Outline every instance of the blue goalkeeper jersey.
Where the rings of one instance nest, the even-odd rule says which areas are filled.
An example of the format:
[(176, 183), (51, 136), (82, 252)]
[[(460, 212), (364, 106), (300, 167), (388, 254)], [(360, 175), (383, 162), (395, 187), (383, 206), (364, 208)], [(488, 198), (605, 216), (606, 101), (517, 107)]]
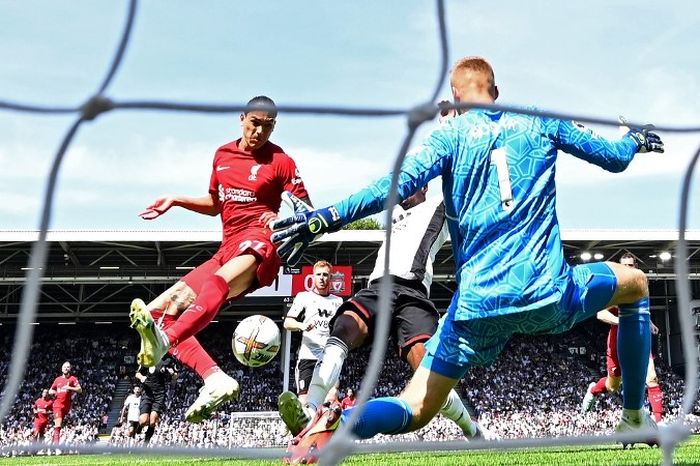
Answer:
[[(404, 199), (436, 177), (441, 175), (447, 217), (455, 261), (458, 290), (449, 309), (453, 319), (462, 320), (520, 312), (539, 308), (560, 301), (570, 269), (564, 257), (555, 207), (555, 164), (559, 149), (614, 173), (626, 169), (638, 149), (637, 144), (630, 136), (614, 141), (600, 137), (576, 122), (494, 111), (471, 110), (434, 130), (418, 148), (407, 155), (399, 177), (399, 198)], [(335, 205), (344, 223), (381, 211), (388, 194), (390, 179), (388, 175)]]

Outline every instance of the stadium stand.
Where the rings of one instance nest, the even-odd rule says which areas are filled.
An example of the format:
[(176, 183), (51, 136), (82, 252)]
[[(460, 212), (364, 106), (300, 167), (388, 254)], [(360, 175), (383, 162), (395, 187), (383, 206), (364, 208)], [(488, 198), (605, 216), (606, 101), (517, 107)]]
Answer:
[[(580, 401), (593, 374), (602, 373), (605, 363), (603, 351), (606, 328), (593, 323), (580, 326), (563, 336), (516, 337), (492, 367), (475, 369), (459, 386), (462, 395), (473, 403), (481, 413), (482, 423), (503, 438), (559, 436), (577, 434), (603, 435), (613, 430), (620, 405), (618, 396), (601, 397), (595, 413), (580, 413)], [(85, 392), (77, 397), (62, 436), (69, 443), (95, 442), (107, 414), (119, 380), (131, 383), (135, 368), (131, 362), (138, 343), (128, 328), (116, 325), (108, 327), (85, 323), (72, 326), (40, 325), (32, 348), (31, 363), (21, 393), (9, 417), (0, 428), (0, 445), (18, 445), (15, 455), (21, 453), (21, 444), (28, 441), (32, 424), (31, 406), (43, 388), (50, 384), (64, 360), (70, 360)], [(229, 351), (230, 328), (222, 325), (205, 330), (202, 342), (227, 371), (240, 380), (243, 388), (241, 400), (229, 405), (212, 419), (196, 426), (183, 421), (183, 413), (196, 396), (200, 383), (191, 372), (182, 369), (179, 379), (169, 387), (166, 410), (150, 446), (185, 445), (201, 447), (252, 447), (285, 445), (288, 439), (286, 431), (274, 410), (277, 396), (282, 390), (282, 376), (278, 360), (262, 368), (252, 369), (239, 365)], [(390, 350), (374, 395), (396, 394), (407, 381), (408, 367)], [(679, 409), (683, 385), (682, 379), (657, 359), (657, 371), (665, 394), (666, 416), (671, 419)], [(400, 440), (453, 440), (462, 438), (458, 428), (445, 419), (437, 418), (423, 430), (402, 436)], [(341, 380), (341, 389), (348, 387), (358, 388), (369, 354), (368, 348), (351, 354)], [(4, 332), (1, 340), (0, 383), (5, 383), (12, 332)], [(128, 445), (125, 426), (111, 428), (111, 444)], [(593, 348), (590, 352), (578, 352), (581, 347)], [(373, 440), (381, 442), (388, 439), (380, 437)]]

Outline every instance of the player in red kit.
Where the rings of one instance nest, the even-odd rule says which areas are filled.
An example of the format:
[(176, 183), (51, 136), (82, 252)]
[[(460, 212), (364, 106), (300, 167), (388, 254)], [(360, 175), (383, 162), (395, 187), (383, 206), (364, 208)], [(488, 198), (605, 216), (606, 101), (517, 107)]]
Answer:
[(35, 416), (34, 424), (32, 434), (33, 441), (37, 442), (42, 440), (49, 421), (49, 414), (52, 410), (53, 402), (50, 398), (48, 389), (43, 389), (42, 392), (41, 397), (36, 400), (33, 406), (33, 412)]
[[(187, 421), (198, 422), (207, 418), (221, 403), (238, 398), (239, 384), (222, 371), (198, 343), (194, 335), (207, 326), (227, 300), (239, 298), (256, 289), (272, 284), (277, 276), (281, 263), (270, 237), (269, 223), (278, 216), (283, 191), (289, 191), (308, 202), (308, 196), (294, 161), (278, 146), (268, 140), (275, 127), (277, 114), (274, 103), (269, 97), (259, 96), (249, 100), (245, 112), (240, 115), (242, 137), (220, 147), (214, 157), (208, 193), (202, 197), (167, 196), (159, 198), (140, 215), (145, 219), (155, 219), (174, 206), (211, 216), (221, 215), (223, 238), (219, 249), (213, 257), (196, 268), (147, 306), (139, 298), (133, 301), (130, 314), (131, 324), (141, 335), (141, 348), (136, 359), (143, 367), (154, 367), (167, 352), (195, 371), (205, 380), (199, 396), (185, 414)], [(162, 322), (159, 326), (154, 319)]]
[(357, 400), (353, 389), (352, 388), (348, 388), (346, 394), (341, 403), (341, 409), (345, 409), (356, 406), (355, 405)]
[[(618, 309), (617, 305), (597, 313), (597, 319), (610, 325), (607, 341), (606, 357), (607, 361), (607, 375), (590, 384), (582, 403), (582, 410), (585, 412), (593, 410), (596, 397), (606, 392), (614, 393), (619, 390), (621, 383), (621, 373), (617, 349)], [(663, 394), (659, 386), (652, 353), (649, 359), (646, 382), (647, 388), (647, 394), (654, 418), (657, 423), (661, 422), (663, 417)], [(620, 263), (630, 267), (636, 268), (636, 261), (633, 255), (626, 253), (620, 257)], [(651, 322), (651, 332), (654, 336), (659, 333), (659, 328)]]
[(69, 361), (65, 361), (62, 366), (62, 375), (57, 377), (51, 386), (49, 394), (55, 396), (52, 407), (53, 411), (54, 429), (52, 439), (52, 443), (59, 443), (60, 439), (60, 433), (64, 419), (70, 411), (73, 393), (82, 393), (82, 389), (78, 380), (75, 376), (71, 374), (72, 367)]

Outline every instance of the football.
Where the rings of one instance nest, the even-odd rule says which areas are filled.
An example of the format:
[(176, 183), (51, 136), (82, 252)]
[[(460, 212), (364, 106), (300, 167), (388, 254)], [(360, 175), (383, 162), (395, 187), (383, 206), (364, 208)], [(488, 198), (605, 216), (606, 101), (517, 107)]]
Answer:
[(254, 315), (246, 318), (240, 322), (234, 331), (232, 339), (232, 347), (233, 353), (238, 361), (245, 365), (253, 368), (262, 366), (270, 362), (278, 353), (280, 346), (281, 338), (279, 328), (270, 318), (260, 315)]

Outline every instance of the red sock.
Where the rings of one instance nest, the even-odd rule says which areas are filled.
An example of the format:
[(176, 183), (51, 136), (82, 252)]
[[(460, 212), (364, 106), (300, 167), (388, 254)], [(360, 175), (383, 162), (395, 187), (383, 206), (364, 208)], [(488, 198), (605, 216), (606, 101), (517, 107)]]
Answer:
[(652, 412), (657, 423), (662, 421), (663, 417), (663, 394), (659, 385), (655, 386), (648, 386), (647, 389), (648, 399), (651, 406)]
[(52, 443), (57, 444), (60, 442), (60, 435), (61, 427), (54, 427), (54, 429), (52, 437)]
[[(221, 371), (217, 364), (210, 356), (195, 337), (190, 337), (169, 350), (169, 354), (198, 374), (203, 380), (214, 372)], [(170, 328), (177, 320), (175, 316), (167, 314), (163, 316), (162, 324), (164, 329)], [(154, 320), (158, 322), (162, 315), (162, 311), (158, 310), (152, 310), (151, 314)]]
[(172, 346), (176, 346), (180, 342), (185, 340), (195, 335), (207, 326), (216, 315), (228, 296), (229, 290), (228, 283), (221, 277), (217, 275), (213, 275), (205, 281), (199, 294), (195, 300), (177, 319), (165, 332), (167, 335)]
[(210, 356), (204, 349), (195, 337), (190, 337), (180, 343), (169, 351), (172, 356), (176, 358), (182, 363), (197, 373), (203, 379), (215, 372), (220, 370), (218, 366)]
[(595, 396), (599, 396), (607, 391), (606, 384), (607, 377), (602, 377), (595, 385), (591, 390), (591, 394)]
[(162, 328), (165, 329), (169, 328), (176, 320), (176, 316), (168, 314), (163, 315), (162, 310), (158, 309), (154, 309), (149, 311), (154, 321), (158, 324), (158, 323), (162, 324)]

